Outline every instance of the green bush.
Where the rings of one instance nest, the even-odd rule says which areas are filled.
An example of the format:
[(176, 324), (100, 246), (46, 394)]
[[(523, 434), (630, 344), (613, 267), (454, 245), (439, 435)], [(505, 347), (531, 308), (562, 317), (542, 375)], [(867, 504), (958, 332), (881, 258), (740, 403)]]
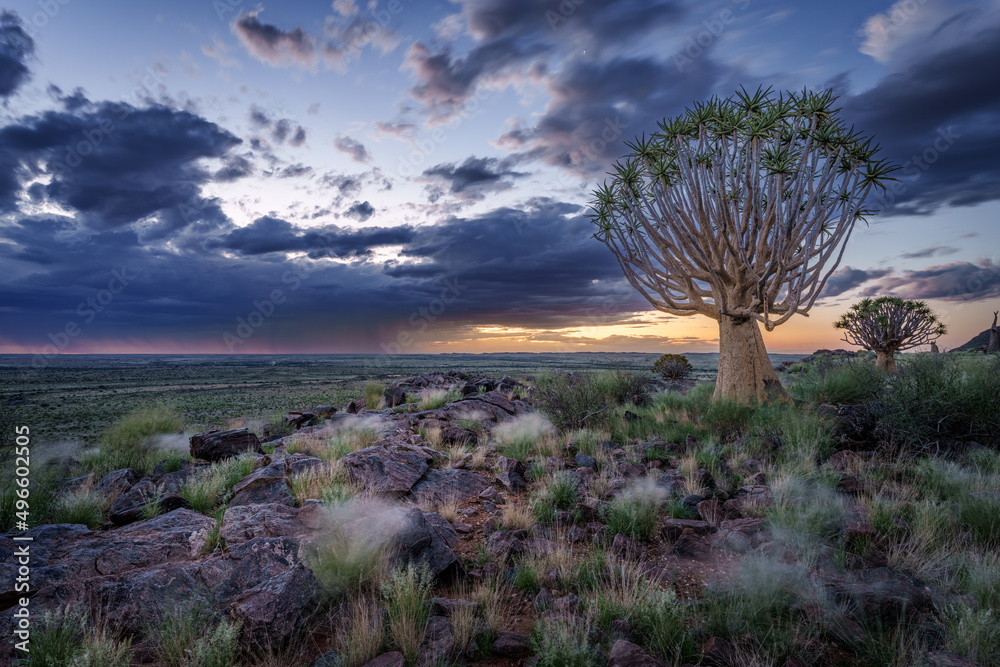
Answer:
[(882, 415), (878, 425), (878, 433), (884, 440), (930, 451), (952, 442), (972, 440), (993, 445), (1000, 443), (1000, 356), (949, 354), (923, 354), (901, 359), (900, 372), (887, 381), (879, 397), (882, 408)]
[(590, 428), (599, 428), (608, 423), (611, 408), (631, 403), (643, 405), (649, 400), (648, 380), (644, 375), (618, 368), (612, 371), (603, 371), (595, 373), (565, 372), (540, 375), (535, 382), (535, 402), (560, 430), (567, 430)]
[(793, 397), (816, 405), (824, 403), (835, 404), (856, 404), (877, 399), (886, 376), (884, 372), (876, 368), (871, 359), (864, 357), (845, 359), (833, 358), (810, 365), (807, 371), (797, 375), (788, 389)]
[(600, 654), (597, 647), (590, 639), (591, 627), (589, 620), (583, 620), (555, 617), (554, 618), (537, 621), (532, 637), (532, 645), (537, 657), (537, 667), (597, 667), (606, 663), (606, 659)]
[(622, 534), (634, 539), (647, 540), (651, 537), (657, 519), (659, 500), (653, 494), (624, 494), (611, 500), (604, 511), (604, 518), (613, 534)]
[(654, 362), (653, 371), (659, 374), (666, 380), (672, 382), (677, 382), (688, 377), (693, 371), (693, 367), (684, 355), (674, 354), (665, 354)]

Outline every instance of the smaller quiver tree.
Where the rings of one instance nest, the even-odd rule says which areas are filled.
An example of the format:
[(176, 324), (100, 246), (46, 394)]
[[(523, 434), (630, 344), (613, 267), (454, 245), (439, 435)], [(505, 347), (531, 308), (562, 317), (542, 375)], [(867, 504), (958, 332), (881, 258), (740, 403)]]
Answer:
[(924, 302), (908, 300), (889, 296), (866, 298), (856, 304), (835, 323), (834, 327), (845, 331), (844, 341), (876, 352), (876, 366), (889, 373), (896, 373), (895, 352), (927, 344), (946, 333), (946, 328)]
[(988, 344), (986, 350), (987, 355), (1000, 352), (1000, 331), (998, 331), (997, 319), (999, 311), (994, 311), (994, 317), (993, 322), (989, 331), (989, 335)]

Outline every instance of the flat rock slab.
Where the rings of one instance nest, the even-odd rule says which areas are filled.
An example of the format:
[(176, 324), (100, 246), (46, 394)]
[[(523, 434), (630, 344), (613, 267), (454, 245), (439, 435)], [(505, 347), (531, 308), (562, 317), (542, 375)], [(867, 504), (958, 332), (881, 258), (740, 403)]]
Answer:
[(408, 492), (427, 471), (430, 458), (423, 450), (406, 446), (392, 445), (390, 446), (375, 446), (362, 449), (341, 458), (340, 462), (352, 481), (361, 485), (366, 491), (393, 496), (400, 496)]
[(418, 501), (438, 502), (450, 500), (460, 500), (470, 497), (476, 496), (490, 485), (490, 480), (486, 476), (470, 471), (459, 469), (428, 469), (421, 479), (412, 486), (411, 493), (412, 497)]
[(265, 504), (250, 504), (228, 508), (224, 516), (220, 534), (229, 548), (259, 537), (292, 537), (304, 535), (309, 529), (298, 520), (299, 509), (280, 503), (269, 503)]

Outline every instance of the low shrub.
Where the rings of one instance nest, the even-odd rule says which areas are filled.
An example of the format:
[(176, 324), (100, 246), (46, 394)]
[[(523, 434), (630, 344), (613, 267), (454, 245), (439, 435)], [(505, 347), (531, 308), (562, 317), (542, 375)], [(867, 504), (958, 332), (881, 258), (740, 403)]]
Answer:
[(789, 391), (793, 397), (816, 405), (824, 403), (835, 404), (856, 404), (876, 400), (881, 391), (882, 385), (886, 377), (884, 372), (876, 368), (873, 362), (866, 357), (845, 359), (834, 358), (811, 365), (806, 372), (798, 374), (790, 384)]
[(659, 374), (666, 380), (670, 382), (677, 382), (686, 378), (693, 372), (693, 367), (684, 355), (674, 354), (665, 354), (654, 362), (653, 371)]

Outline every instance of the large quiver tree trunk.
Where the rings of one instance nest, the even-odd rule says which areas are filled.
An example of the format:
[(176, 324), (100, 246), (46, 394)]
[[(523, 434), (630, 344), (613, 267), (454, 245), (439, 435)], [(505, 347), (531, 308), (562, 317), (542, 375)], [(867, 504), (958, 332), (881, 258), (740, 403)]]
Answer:
[(771, 364), (756, 320), (751, 318), (735, 318), (723, 315), (719, 319), (720, 335), (720, 350), (714, 398), (734, 399), (743, 402), (754, 400), (760, 403), (787, 402), (790, 398), (782, 386)]

